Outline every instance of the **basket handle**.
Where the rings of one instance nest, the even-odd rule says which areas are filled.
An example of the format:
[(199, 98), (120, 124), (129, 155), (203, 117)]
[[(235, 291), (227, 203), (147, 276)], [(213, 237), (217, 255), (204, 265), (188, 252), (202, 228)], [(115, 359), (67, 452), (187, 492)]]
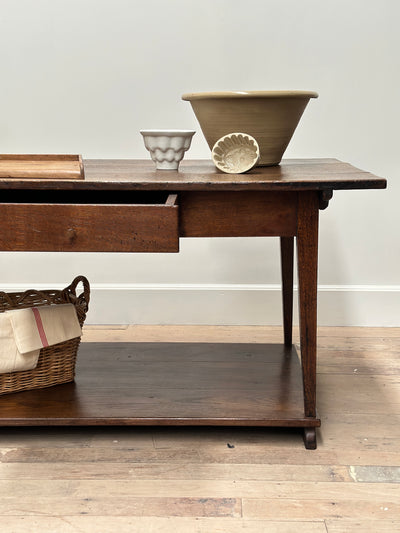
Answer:
[[(80, 275), (75, 278), (69, 286), (65, 288), (63, 292), (71, 294), (79, 300), (84, 300), (88, 306), (90, 299), (90, 285), (88, 279), (84, 276)], [(79, 283), (82, 283), (83, 287), (83, 293), (76, 297), (76, 288)]]
[(52, 304), (51, 298), (49, 296), (42, 292), (34, 289), (30, 289), (26, 291), (17, 299), (16, 304), (17, 305), (23, 302), (25, 298), (29, 296), (36, 295), (47, 302), (49, 306), (50, 305)]
[[(90, 284), (86, 277), (82, 276), (77, 276), (68, 287), (65, 288), (62, 293), (66, 301), (71, 301), (71, 295), (74, 302), (78, 301), (83, 304), (87, 312), (90, 296)], [(23, 302), (27, 298), (34, 295), (38, 297), (49, 305), (53, 303), (50, 295), (44, 292), (33, 289), (29, 289), (20, 295), (14, 303), (6, 292), (0, 291), (0, 299), (7, 302), (12, 307), (17, 306)], [(76, 288), (80, 281), (83, 285), (83, 293), (76, 297)]]

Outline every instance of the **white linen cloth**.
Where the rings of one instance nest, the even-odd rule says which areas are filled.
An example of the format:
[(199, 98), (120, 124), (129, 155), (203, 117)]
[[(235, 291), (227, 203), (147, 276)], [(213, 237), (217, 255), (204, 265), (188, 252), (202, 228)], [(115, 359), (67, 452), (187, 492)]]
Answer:
[(28, 370), (36, 367), (41, 347), (50, 346), (80, 336), (81, 330), (75, 308), (72, 304), (62, 304), (7, 311), (0, 314), (0, 373)]

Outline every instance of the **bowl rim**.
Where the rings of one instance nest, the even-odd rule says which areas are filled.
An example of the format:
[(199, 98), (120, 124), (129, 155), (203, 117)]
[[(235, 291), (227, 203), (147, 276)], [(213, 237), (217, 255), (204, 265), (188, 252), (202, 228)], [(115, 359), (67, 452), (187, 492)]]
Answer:
[(209, 99), (238, 98), (274, 98), (278, 97), (283, 98), (318, 98), (318, 93), (314, 91), (294, 90), (270, 90), (266, 91), (254, 90), (249, 91), (218, 91), (204, 92), (186, 93), (182, 95), (182, 100), (190, 101), (194, 100)]

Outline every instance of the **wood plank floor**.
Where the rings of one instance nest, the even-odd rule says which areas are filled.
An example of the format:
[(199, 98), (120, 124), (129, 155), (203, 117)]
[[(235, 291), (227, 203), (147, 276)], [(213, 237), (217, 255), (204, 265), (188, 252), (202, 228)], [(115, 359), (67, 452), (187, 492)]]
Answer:
[[(245, 532), (250, 533), (301, 533), (400, 532), (400, 328), (320, 328), (318, 344), (318, 405), (322, 426), (318, 431), (318, 450), (304, 450), (301, 434), (295, 430), (247, 428), (118, 428), (0, 428), (0, 503), (1, 531), (5, 533), (35, 532), (146, 533), (164, 532), (183, 533)], [(138, 326), (85, 327), (84, 341), (248, 342), (281, 342), (281, 329), (272, 327)]]

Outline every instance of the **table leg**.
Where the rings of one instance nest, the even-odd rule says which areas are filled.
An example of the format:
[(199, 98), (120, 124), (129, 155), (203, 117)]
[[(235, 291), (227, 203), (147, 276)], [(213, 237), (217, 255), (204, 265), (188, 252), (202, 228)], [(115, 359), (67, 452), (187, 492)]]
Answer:
[(282, 289), (283, 316), (284, 340), (285, 346), (292, 347), (292, 329), (293, 307), (293, 267), (294, 245), (294, 237), (280, 237), (281, 263)]
[[(300, 339), (304, 394), (304, 409), (306, 417), (316, 418), (316, 356), (317, 334), (317, 282), (318, 260), (318, 220), (319, 212), (317, 191), (299, 193), (297, 244), (298, 266), (299, 301)], [(305, 439), (306, 447), (316, 447), (315, 430), (305, 429)]]

